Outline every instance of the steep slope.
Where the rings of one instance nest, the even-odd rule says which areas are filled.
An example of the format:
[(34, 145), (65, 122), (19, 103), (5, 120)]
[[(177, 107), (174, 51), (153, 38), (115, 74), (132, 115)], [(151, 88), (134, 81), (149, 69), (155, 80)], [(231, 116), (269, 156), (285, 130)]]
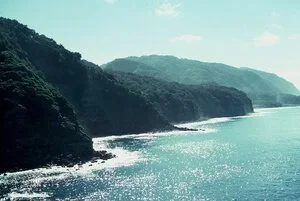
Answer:
[(68, 102), (62, 96), (58, 91), (42, 80), (27, 62), (18, 58), (13, 52), (7, 51), (1, 51), (0, 54), (0, 147), (0, 157), (1, 159), (0, 172), (15, 170), (20, 168), (25, 169), (39, 167), (51, 163), (62, 165), (70, 164), (70, 162), (83, 161), (91, 158), (96, 154), (93, 149), (92, 144), (92, 140), (84, 133), (80, 127), (75, 114)]
[(298, 89), (290, 82), (280, 77), (275, 74), (265, 72), (249, 68), (240, 68), (243, 70), (249, 71), (253, 72), (261, 77), (265, 80), (269, 81), (275, 88), (276, 86), (277, 92), (279, 92), (284, 94), (299, 95), (300, 95), (300, 93)]
[(225, 86), (237, 88), (247, 93), (275, 93), (277, 89), (269, 83), (256, 74), (252, 72), (248, 71), (242, 71), (237, 68), (223, 64), (215, 63), (209, 63), (197, 61), (195, 60), (181, 59), (171, 56), (164, 56), (150, 55), (152, 56), (132, 57), (128, 57), (127, 59), (143, 63), (162, 71), (170, 77), (172, 81), (176, 81), (183, 84), (195, 84), (210, 83), (214, 83)]
[(14, 20), (0, 18), (0, 48), (3, 50), (12, 50), (21, 58), (25, 59), (30, 63), (33, 70), (38, 71), (39, 75), (47, 82), (56, 87), (72, 104), (77, 114), (81, 124), (85, 127), (89, 134), (93, 136), (101, 136), (108, 135), (145, 132), (156, 130), (174, 129), (169, 123), (159, 115), (157, 111), (139, 95), (122, 86), (115, 80), (113, 76), (104, 72), (98, 67), (82, 60), (80, 53), (73, 53), (65, 49), (62, 45), (58, 45), (55, 41), (39, 34)]
[(251, 100), (244, 93), (233, 88), (222, 87), (215, 85), (185, 85), (174, 82), (168, 82), (145, 76), (140, 76), (130, 73), (126, 73), (108, 70), (111, 73), (121, 82), (132, 90), (138, 92), (149, 101), (163, 117), (174, 123), (189, 121), (201, 120), (214, 117), (231, 116), (244, 115), (253, 111)]
[(117, 59), (109, 63), (105, 64), (99, 67), (111, 70), (124, 72), (133, 73), (139, 75), (146, 76), (150, 76), (159, 79), (161, 79), (169, 81), (171, 80), (165, 73), (159, 70), (148, 65), (144, 64), (140, 62), (137, 62), (126, 59)]
[[(103, 66), (107, 69), (111, 69), (121, 71), (123, 71), (124, 66), (129, 65), (131, 61), (139, 62), (162, 72), (168, 77), (167, 81), (175, 81), (184, 84), (190, 84), (194, 85), (206, 83), (213, 83), (229, 87), (233, 87), (243, 91), (252, 99), (255, 105), (266, 106), (280, 106), (287, 103), (282, 99), (278, 99), (279, 94), (287, 94), (296, 95), (300, 92), (291, 83), (273, 74), (242, 68), (237, 68), (223, 64), (215, 63), (209, 63), (185, 59), (180, 59), (173, 56), (167, 56), (149, 55), (151, 56), (133, 57), (124, 58), (129, 62), (122, 61), (123, 65), (114, 65), (114, 61), (108, 64)], [(137, 73), (134, 71), (129, 71), (132, 69), (128, 68), (126, 72)], [(153, 76), (149, 73), (148, 76)]]
[(300, 105), (300, 96), (298, 96), (287, 94), (280, 94), (280, 96), (278, 98), (280, 102), (284, 102), (287, 105), (293, 106), (294, 105)]

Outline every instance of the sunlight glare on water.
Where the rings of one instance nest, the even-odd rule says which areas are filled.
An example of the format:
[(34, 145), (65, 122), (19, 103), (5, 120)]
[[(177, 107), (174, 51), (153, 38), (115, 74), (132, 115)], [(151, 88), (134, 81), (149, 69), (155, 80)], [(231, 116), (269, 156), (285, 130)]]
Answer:
[(69, 168), (57, 167), (39, 169), (0, 175), (0, 183), (2, 199), (53, 199), (62, 200), (69, 199), (80, 200), (84, 199), (97, 200), (192, 200), (300, 200), (300, 127), (299, 123), (300, 117), (300, 107), (291, 108), (271, 109), (258, 110), (255, 114), (245, 117), (225, 118), (213, 119), (203, 122), (197, 122), (181, 125), (196, 128), (204, 128), (206, 131), (188, 132), (148, 133), (136, 135), (100, 138), (94, 138), (94, 146), (96, 150), (105, 149), (117, 155), (117, 158), (109, 160), (104, 163), (99, 162), (92, 164), (88, 163), (80, 167)]

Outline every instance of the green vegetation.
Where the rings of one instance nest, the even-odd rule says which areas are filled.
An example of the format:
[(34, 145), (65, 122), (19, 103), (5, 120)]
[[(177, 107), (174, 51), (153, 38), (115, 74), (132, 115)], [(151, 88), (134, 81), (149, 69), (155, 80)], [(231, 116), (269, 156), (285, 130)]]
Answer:
[(300, 95), (300, 93), (298, 89), (290, 82), (280, 77), (275, 74), (265, 72), (248, 68), (242, 68), (243, 70), (250, 71), (256, 74), (262, 78), (267, 81), (276, 88), (276, 92), (280, 94), (284, 94), (297, 95), (295, 96)]
[(136, 92), (141, 94), (145, 99), (149, 101), (160, 114), (170, 121), (175, 123), (187, 121), (192, 121), (210, 118), (212, 117), (231, 116), (244, 115), (253, 111), (251, 100), (244, 93), (233, 88), (229, 88), (215, 85), (184, 85), (174, 82), (168, 82), (145, 76), (138, 76), (134, 74), (114, 71), (107, 71), (114, 75), (121, 83)]
[(39, 34), (14, 20), (0, 18), (0, 46), (5, 50), (13, 50), (20, 58), (24, 58), (30, 65), (31, 70), (34, 70), (45, 82), (49, 83), (60, 91), (65, 98), (71, 103), (76, 113), (80, 123), (91, 136), (103, 136), (108, 135), (145, 132), (157, 130), (169, 129), (173, 129), (173, 126), (160, 116), (156, 110), (140, 96), (121, 85), (115, 80), (113, 76), (105, 72), (100, 67), (82, 59), (80, 53), (73, 53), (65, 49), (62, 45), (58, 45), (55, 41)]
[[(212, 117), (242, 115), (253, 111), (251, 102), (244, 93), (234, 89), (215, 85), (199, 86), (189, 86), (161, 81), (152, 78), (128, 74), (111, 73), (104, 71), (98, 66), (92, 63), (81, 59), (81, 55), (67, 50), (53, 40), (39, 34), (14, 20), (0, 18), (0, 123), (1, 138), (0, 145), (0, 154), (3, 164), (0, 171), (16, 168), (28, 168), (42, 166), (49, 163), (64, 164), (74, 161), (89, 159), (95, 155), (92, 146), (92, 141), (85, 133), (95, 136), (120, 135), (124, 134), (177, 129), (169, 122), (176, 122), (189, 121)], [(129, 61), (127, 72), (133, 70), (139, 75), (149, 74), (160, 79), (169, 80), (167, 73), (137, 62)], [(123, 60), (118, 60), (118, 66), (124, 66)], [(100, 157), (112, 157), (105, 154)]]
[(171, 77), (170, 79), (164, 72), (154, 68), (146, 64), (139, 62), (133, 61), (126, 59), (116, 59), (111, 63), (103, 65), (102, 67), (111, 70), (137, 74), (137, 75), (154, 77), (155, 78), (164, 80), (171, 81)]
[(94, 136), (143, 132), (166, 129), (174, 129), (174, 127), (161, 117), (155, 109), (140, 96), (117, 83), (113, 76), (104, 72), (97, 66), (81, 59), (81, 55), (67, 50), (53, 40), (39, 34), (14, 20), (0, 18), (0, 123), (0, 148), (1, 164), (0, 172), (22, 168), (26, 169), (38, 167), (51, 163), (62, 165), (71, 165), (77, 162), (88, 160), (95, 156), (106, 159), (113, 156), (104, 152), (95, 152), (92, 147), (92, 140), (85, 133)]
[(80, 128), (73, 110), (65, 99), (60, 95), (58, 91), (42, 80), (31, 68), (27, 62), (20, 59), (12, 52), (3, 50), (0, 54), (0, 109), (1, 113), (0, 118), (0, 140), (1, 144), (0, 148), (1, 166), (0, 171), (9, 170), (13, 168), (27, 168), (40, 166), (51, 162), (64, 164), (55, 156), (72, 154), (75, 157), (86, 157), (93, 154), (91, 139), (82, 132)]
[[(194, 85), (208, 83), (213, 83), (224, 86), (236, 88), (245, 92), (252, 100), (256, 105), (280, 105), (285, 104), (284, 102), (278, 103), (276, 97), (280, 94), (286, 94), (297, 95), (300, 93), (293, 84), (273, 74), (267, 73), (246, 68), (237, 68), (223, 64), (215, 63), (209, 63), (185, 59), (181, 59), (171, 56), (166, 56), (150, 55), (152, 56), (130, 57), (123, 59), (119, 59), (102, 66), (102, 68), (150, 76), (168, 81), (173, 81), (185, 84), (190, 84)], [(164, 76), (160, 77), (154, 75), (160, 73), (161, 71)], [(150, 74), (147, 69), (152, 69)], [(123, 65), (119, 65), (121, 61)]]
[(119, 135), (129, 133), (139, 133), (143, 132), (174, 129), (164, 118), (162, 118), (159, 114), (143, 97), (118, 83), (116, 79), (112, 75), (102, 71), (100, 68), (88, 68), (89, 80), (89, 84), (82, 98), (82, 107), (79, 108), (80, 112), (80, 117), (83, 121), (84, 125), (89, 129), (89, 133), (94, 136)]

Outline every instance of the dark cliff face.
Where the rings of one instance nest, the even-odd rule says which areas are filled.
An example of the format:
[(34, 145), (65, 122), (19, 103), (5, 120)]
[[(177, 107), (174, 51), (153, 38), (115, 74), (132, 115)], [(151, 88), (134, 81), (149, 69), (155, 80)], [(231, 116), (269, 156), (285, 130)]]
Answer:
[(39, 34), (14, 20), (0, 18), (0, 126), (0, 153), (1, 161), (0, 172), (40, 167), (48, 164), (69, 165), (81, 161), (90, 160), (93, 156), (105, 159), (113, 156), (104, 152), (94, 152), (91, 139), (85, 133), (94, 136), (100, 136), (118, 134), (135, 133), (167, 129), (173, 129), (173, 126), (160, 116), (156, 110), (139, 95), (118, 84), (114, 77), (104, 72), (97, 66), (82, 60), (79, 53), (73, 53), (56, 44), (53, 40)]
[(244, 115), (253, 112), (252, 102), (247, 96), (246, 94), (233, 88), (229, 88), (215, 85), (185, 85), (173, 82), (168, 82), (145, 76), (140, 76), (133, 74), (114, 71), (108, 71), (116, 77), (121, 83), (137, 93), (139, 93), (153, 105), (160, 114), (170, 121), (175, 123), (187, 121), (194, 121), (214, 117), (231, 116)]
[(30, 168), (39, 167), (49, 163), (64, 164), (73, 159), (83, 160), (93, 157), (94, 153), (91, 139), (85, 133), (94, 136), (119, 135), (123, 134), (176, 129), (168, 121), (176, 122), (189, 121), (211, 117), (241, 115), (252, 111), (251, 102), (239, 91), (232, 89), (219, 87), (187, 86), (146, 79), (139, 77), (132, 78), (128, 76), (125, 80), (120, 79), (119, 75), (113, 75), (104, 71), (98, 66), (83, 60), (79, 53), (72, 53), (51, 39), (39, 34), (14, 20), (0, 18), (0, 125), (1, 137), (0, 146), (1, 166), (0, 171), (12, 170), (12, 168)]
[(58, 89), (62, 94), (72, 105), (82, 126), (86, 129), (91, 136), (119, 135), (121, 134), (145, 132), (157, 130), (172, 129), (174, 128), (163, 118), (159, 114), (156, 110), (139, 95), (130, 91), (126, 87), (122, 86), (115, 80), (113, 76), (108, 74), (95, 65), (81, 59), (80, 53), (73, 53), (65, 49), (62, 45), (58, 45), (55, 41), (39, 34), (14, 20), (9, 20), (0, 18), (0, 47), (5, 50), (14, 50), (18, 56), (28, 61), (33, 69), (38, 72), (45, 82), (49, 83)]
[(89, 76), (88, 85), (82, 98), (82, 105), (80, 108), (80, 117), (93, 136), (118, 135), (129, 133), (138, 133), (159, 130), (169, 130), (173, 128), (147, 101), (140, 95), (119, 84), (117, 80), (113, 76), (98, 69), (92, 68), (88, 68), (88, 72)]
[(21, 60), (11, 52), (3, 51), (0, 54), (0, 129), (0, 140), (1, 144), (0, 149), (0, 155), (1, 161), (0, 172), (8, 170), (12, 170), (20, 168), (32, 168), (42, 166), (49, 163), (53, 163), (64, 164), (59, 160), (58, 155), (62, 158), (71, 154), (73, 158), (87, 158), (93, 156), (92, 140), (81, 131), (75, 114), (72, 108), (59, 92), (41, 79), (34, 71), (30, 70), (29, 64)]

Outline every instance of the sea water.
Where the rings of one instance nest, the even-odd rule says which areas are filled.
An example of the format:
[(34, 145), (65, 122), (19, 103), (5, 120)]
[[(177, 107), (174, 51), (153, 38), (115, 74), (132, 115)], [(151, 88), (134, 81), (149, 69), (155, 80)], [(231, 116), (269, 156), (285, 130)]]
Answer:
[(149, 133), (116, 137), (94, 138), (94, 148), (99, 150), (106, 149), (118, 156), (104, 162), (99, 159), (96, 163), (88, 162), (81, 167), (77, 166), (72, 168), (56, 167), (38, 169), (4, 174), (0, 175), (0, 200), (22, 200), (26, 199), (39, 200), (117, 200), (123, 201), (132, 200), (152, 200), (173, 201), (212, 200), (300, 200), (300, 107), (292, 107), (288, 108), (261, 109), (248, 116), (242, 117), (210, 119), (204, 122), (195, 122), (179, 126), (204, 129), (204, 131), (187, 131), (159, 133)]

